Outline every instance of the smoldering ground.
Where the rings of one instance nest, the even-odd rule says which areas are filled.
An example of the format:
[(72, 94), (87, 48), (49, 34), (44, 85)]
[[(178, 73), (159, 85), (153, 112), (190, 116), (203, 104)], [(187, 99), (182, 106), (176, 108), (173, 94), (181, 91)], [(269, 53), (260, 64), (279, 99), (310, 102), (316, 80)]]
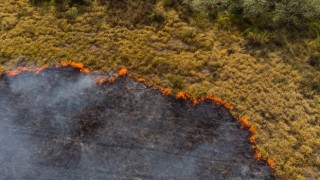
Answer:
[(46, 69), (36, 76), (29, 71), (13, 77), (1, 76), (0, 81), (0, 179), (170, 179), (274, 179), (270, 168), (263, 162), (256, 161), (252, 157), (254, 153), (248, 140), (249, 132), (240, 129), (238, 124), (224, 107), (217, 106), (208, 102), (201, 103), (195, 107), (187, 102), (178, 100), (170, 96), (164, 96), (159, 92), (129, 78), (123, 77), (117, 79), (114, 84), (96, 85), (93, 80), (93, 75), (84, 75), (71, 68)]

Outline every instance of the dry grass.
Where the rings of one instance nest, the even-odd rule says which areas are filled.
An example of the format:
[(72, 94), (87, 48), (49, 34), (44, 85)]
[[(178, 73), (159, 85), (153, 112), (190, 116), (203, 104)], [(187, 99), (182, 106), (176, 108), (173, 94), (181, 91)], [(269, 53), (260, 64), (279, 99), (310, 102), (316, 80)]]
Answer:
[[(109, 17), (107, 7), (94, 3), (90, 9), (81, 13), (71, 22), (66, 19), (54, 17), (52, 7), (43, 9), (30, 6), (26, 0), (9, 0), (0, 2), (0, 68), (4, 70), (19, 66), (37, 66), (56, 63), (62, 60), (71, 60), (83, 63), (92, 70), (99, 70), (103, 72), (116, 71), (122, 67), (126, 67), (138, 76), (144, 77), (148, 80), (177, 92), (182, 90), (193, 96), (199, 96), (209, 95), (227, 100), (234, 106), (234, 116), (246, 116), (256, 128), (256, 141), (264, 157), (272, 157), (275, 161), (275, 167), (280, 176), (290, 179), (316, 179), (320, 177), (320, 96), (302, 83), (309, 80), (319, 78), (319, 72), (306, 63), (311, 50), (306, 50), (304, 43), (290, 45), (291, 57), (296, 57), (293, 61), (288, 58), (287, 48), (279, 48), (268, 53), (266, 58), (248, 54), (245, 46), (245, 40), (235, 31), (219, 30), (220, 25), (206, 24), (205, 30), (197, 27), (197, 21), (185, 22), (180, 19), (178, 13), (170, 8), (164, 9), (159, 3), (156, 8), (158, 12), (163, 12), (166, 19), (162, 26), (145, 25), (139, 28), (123, 26), (126, 22), (115, 23), (115, 17)], [(232, 49), (235, 53), (228, 55), (228, 49)], [(112, 12), (120, 17), (122, 13)]]

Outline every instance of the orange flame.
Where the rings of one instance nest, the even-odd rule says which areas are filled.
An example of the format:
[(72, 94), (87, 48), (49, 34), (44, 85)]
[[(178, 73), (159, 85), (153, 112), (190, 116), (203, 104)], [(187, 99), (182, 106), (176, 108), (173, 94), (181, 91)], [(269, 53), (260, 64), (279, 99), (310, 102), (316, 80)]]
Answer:
[(117, 74), (119, 75), (117, 76), (126, 76), (128, 74), (128, 70), (125, 68), (123, 68), (119, 70)]
[(256, 139), (252, 134), (249, 139), (252, 144), (255, 144), (256, 143)]
[(187, 95), (183, 92), (182, 91), (178, 92), (178, 94), (176, 95), (176, 99), (183, 100), (187, 100), (188, 99)]
[(63, 67), (70, 66), (76, 69), (80, 69), (80, 72), (86, 74), (88, 74), (90, 72), (88, 68), (84, 68), (84, 67), (83, 63), (79, 63), (70, 61), (61, 61), (59, 65), (58, 63), (56, 66), (57, 68), (62, 66)]
[(240, 117), (240, 119), (239, 119), (241, 123), (241, 128), (248, 127), (250, 126), (250, 124), (248, 120), (244, 117)]
[(106, 79), (99, 79), (97, 82), (97, 83), (99, 86), (103, 85), (106, 81)]
[(223, 102), (221, 98), (213, 98), (213, 102), (214, 102), (219, 105), (223, 103), (221, 102)]
[(60, 62), (61, 66), (65, 67), (71, 65), (72, 61), (62, 61)]
[(27, 72), (31, 71), (31, 69), (24, 67), (23, 68), (19, 68), (8, 72), (6, 74), (10, 77), (16, 76), (17, 75), (23, 72)]
[(84, 68), (84, 67), (83, 63), (79, 63), (70, 61), (62, 61), (60, 62), (61, 66), (65, 67), (68, 66), (72, 66), (73, 68), (80, 69)]
[(249, 130), (253, 135), (256, 131), (256, 129), (252, 124), (249, 129)]
[(45, 66), (42, 66), (38, 68), (37, 69), (36, 67), (35, 74), (38, 74), (45, 69), (48, 69), (50, 67), (47, 65), (43, 65)]
[(193, 105), (195, 106), (200, 102), (196, 99), (193, 100)]
[(172, 94), (172, 91), (168, 89), (164, 89), (166, 88), (162, 89), (161, 90), (162, 94), (166, 96), (168, 96)]
[(143, 83), (145, 83), (146, 82), (144, 78), (140, 78), (136, 81)]
[(79, 72), (86, 74), (87, 74), (91, 71), (87, 68), (83, 68), (79, 70), (81, 71)]
[(220, 98), (208, 96), (207, 95), (205, 99), (206, 99), (213, 102), (218, 105), (223, 105), (229, 110), (233, 110), (233, 108), (229, 103), (225, 101)]
[(223, 103), (225, 107), (229, 110), (233, 110), (233, 105), (232, 107), (229, 103), (228, 104), (225, 100), (224, 103)]
[(262, 159), (262, 155), (257, 149), (254, 157), (254, 158), (258, 160), (261, 160)]
[(82, 63), (71, 62), (71, 64), (70, 64), (73, 68), (77, 69), (81, 69), (85, 67), (84, 66)]
[(275, 163), (273, 159), (269, 158), (267, 159), (267, 163), (273, 170), (275, 166)]

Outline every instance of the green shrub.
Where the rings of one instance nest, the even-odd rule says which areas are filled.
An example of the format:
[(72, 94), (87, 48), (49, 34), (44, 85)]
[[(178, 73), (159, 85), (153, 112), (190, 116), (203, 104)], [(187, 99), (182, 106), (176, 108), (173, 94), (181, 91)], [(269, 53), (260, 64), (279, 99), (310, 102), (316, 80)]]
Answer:
[(308, 24), (308, 27), (312, 32), (313, 33), (317, 36), (315, 37), (319, 37), (320, 35), (320, 22), (312, 22)]
[(154, 22), (161, 23), (163, 23), (165, 21), (165, 17), (164, 12), (158, 10), (154, 10), (153, 12), (149, 17), (150, 20)]
[(92, 0), (71, 0), (71, 3), (76, 4), (81, 4), (90, 5), (92, 2)]
[(223, 11), (227, 11), (230, 13), (243, 18), (252, 23), (256, 24), (260, 24), (267, 27), (274, 26), (283, 26), (281, 25), (290, 26), (301, 27), (307, 22), (314, 22), (320, 19), (320, 0), (285, 0), (279, 1), (273, 0), (222, 0), (184, 0), (184, 3), (190, 6), (193, 10), (198, 12), (202, 12), (208, 15), (213, 12), (214, 13)]
[(320, 70), (320, 55), (318, 54), (313, 54), (315, 55), (311, 55), (309, 59), (309, 64), (315, 68), (319, 70)]
[(301, 26), (301, 24), (305, 24), (307, 22), (314, 22), (320, 19), (320, 1), (316, 0), (283, 0), (285, 1), (277, 2), (273, 3), (275, 7), (273, 10), (273, 21), (276, 22), (288, 25)]
[(268, 43), (274, 36), (273, 34), (265, 30), (260, 30), (257, 28), (248, 28), (250, 29), (246, 30), (245, 34), (244, 34), (246, 38), (250, 40), (253, 44), (257, 44), (260, 45)]
[(179, 75), (168, 74), (167, 77), (173, 86), (173, 88), (175, 88), (182, 89), (183, 87), (183, 81), (181, 76)]
[(314, 45), (316, 50), (320, 50), (320, 36), (318, 36), (313, 42)]
[(188, 44), (192, 44), (194, 43), (194, 39), (196, 35), (196, 33), (197, 33), (195, 28), (185, 27), (181, 29), (177, 34), (178, 38), (183, 42)]
[(228, 29), (232, 26), (232, 22), (230, 17), (228, 16), (218, 16), (217, 19), (217, 24), (219, 28), (224, 29)]
[(78, 11), (77, 7), (73, 7), (69, 9), (66, 13), (67, 17), (70, 19), (75, 19), (78, 15)]
[(51, 0), (29, 0), (30, 3), (34, 5), (38, 5), (44, 2), (48, 2)]
[(175, 5), (176, 1), (174, 0), (163, 0), (163, 6), (166, 7), (173, 7)]
[(38, 5), (44, 2), (52, 2), (54, 4), (59, 4), (70, 5), (75, 4), (90, 5), (92, 2), (92, 0), (29, 0), (30, 3), (36, 5)]

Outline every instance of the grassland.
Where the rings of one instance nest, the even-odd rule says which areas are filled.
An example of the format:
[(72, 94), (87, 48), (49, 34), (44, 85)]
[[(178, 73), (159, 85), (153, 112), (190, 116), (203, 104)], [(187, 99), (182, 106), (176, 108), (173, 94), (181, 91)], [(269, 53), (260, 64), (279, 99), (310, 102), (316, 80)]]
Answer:
[[(288, 179), (316, 179), (320, 177), (320, 73), (318, 68), (309, 65), (310, 56), (318, 53), (313, 41), (307, 38), (289, 39), (285, 35), (281, 41), (283, 45), (279, 46), (272, 44), (262, 46), (258, 48), (249, 46), (241, 32), (232, 27), (224, 17), (220, 17), (214, 22), (199, 19), (195, 16), (188, 18), (181, 16), (180, 9), (164, 8), (161, 2), (154, 7), (153, 12), (147, 17), (152, 18), (157, 22), (148, 21), (143, 14), (131, 15), (137, 12), (145, 13), (144, 4), (133, 2), (125, 11), (95, 2), (89, 7), (82, 10), (70, 17), (59, 16), (53, 6), (39, 7), (32, 6), (25, 0), (8, 0), (0, 2), (0, 67), (2, 71), (21, 66), (38, 66), (46, 64), (54, 64), (62, 60), (71, 60), (83, 63), (92, 70), (103, 72), (116, 71), (122, 67), (126, 67), (131, 72), (163, 87), (169, 88), (176, 92), (182, 90), (195, 97), (209, 95), (222, 98), (230, 102), (235, 108), (233, 112), (234, 116), (246, 116), (257, 128), (257, 143), (263, 155), (274, 159), (277, 173), (282, 177)], [(160, 14), (165, 19), (153, 18)], [(136, 21), (144, 18), (143, 22)]]

